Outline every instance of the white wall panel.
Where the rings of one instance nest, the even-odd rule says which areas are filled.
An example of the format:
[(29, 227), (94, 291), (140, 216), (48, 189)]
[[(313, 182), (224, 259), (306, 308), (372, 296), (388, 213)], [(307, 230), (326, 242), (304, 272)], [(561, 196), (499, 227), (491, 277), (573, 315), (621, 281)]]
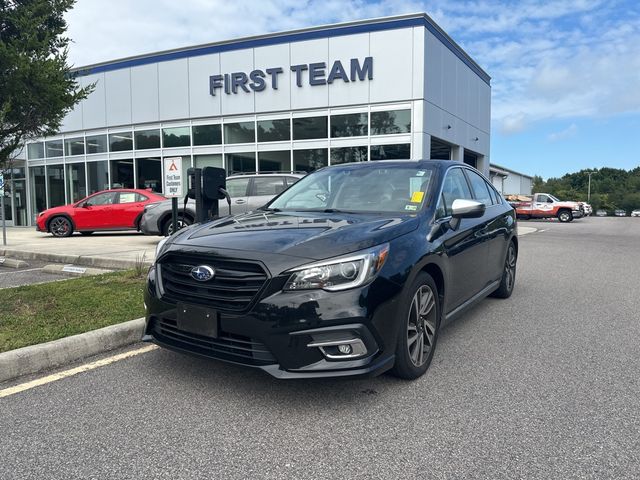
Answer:
[[(328, 76), (335, 61), (339, 60), (344, 68), (348, 78), (350, 75), (351, 59), (357, 58), (361, 66), (365, 58), (369, 56), (369, 33), (362, 34), (329, 38), (329, 59), (326, 72)], [(369, 100), (369, 93), (370, 81), (366, 80), (364, 81), (346, 82), (341, 79), (338, 79), (328, 86), (329, 102), (330, 106), (335, 106), (355, 104), (366, 104)], [(373, 60), (373, 82), (376, 78), (376, 59)]]
[(69, 111), (65, 117), (62, 122), (61, 128), (61, 132), (69, 132), (83, 129), (83, 118), (82, 111), (84, 102), (78, 102), (73, 109)]
[(124, 125), (132, 123), (131, 106), (131, 88), (130, 69), (126, 68), (113, 71), (105, 72), (106, 98), (106, 119), (108, 126)]
[(413, 58), (412, 62), (413, 66), (412, 97), (415, 99), (419, 98), (424, 99), (425, 95), (424, 87), (425, 83), (425, 54), (426, 42), (425, 38), (427, 34), (426, 28), (421, 27), (413, 27)]
[(224, 93), (218, 90), (215, 96), (210, 95), (209, 84), (209, 76), (220, 74), (220, 58), (219, 54), (212, 54), (210, 55), (192, 57), (188, 59), (189, 76), (189, 100), (190, 114), (192, 118), (211, 116), (216, 116), (221, 114), (221, 98)]
[(430, 32), (426, 32), (425, 35), (424, 84), (424, 98), (429, 101), (441, 107), (443, 100), (443, 78), (442, 74), (443, 68), (443, 46)]
[[(313, 86), (309, 85), (309, 71), (302, 71), (302, 86), (298, 87), (296, 83), (296, 74), (291, 72), (290, 82), (291, 94), (291, 105), (292, 109), (296, 109), (320, 107), (328, 107), (328, 85), (319, 85)], [(323, 62), (328, 64), (328, 39), (313, 40), (291, 43), (291, 65), (318, 63)], [(375, 60), (374, 62), (374, 78), (375, 76)]]
[[(217, 90), (222, 100), (222, 115), (232, 114), (249, 113), (254, 112), (254, 93), (250, 88), (248, 93), (238, 86), (236, 93), (225, 93), (223, 88)], [(231, 74), (235, 72), (242, 72), (249, 74), (254, 68), (253, 49), (248, 49), (221, 53), (220, 58), (221, 72), (224, 74)]]
[(139, 123), (159, 121), (158, 92), (158, 64), (143, 65), (131, 68), (132, 117), (133, 123)]
[(403, 100), (411, 99), (413, 91), (412, 87), (413, 71), (413, 59), (412, 55), (413, 37), (412, 28), (370, 33), (370, 49), (371, 55), (374, 59), (374, 72), (370, 87), (370, 103)]
[(85, 87), (95, 82), (95, 87), (93, 91), (84, 101), (82, 110), (83, 114), (83, 129), (106, 127), (105, 96), (105, 87), (104, 72), (99, 74), (86, 76), (80, 78), (80, 86)]
[(441, 47), (442, 57), (442, 72), (443, 92), (441, 108), (451, 113), (454, 113), (456, 108), (456, 90), (457, 82), (456, 78), (457, 74), (456, 62), (458, 61), (454, 54), (443, 46)]
[(161, 121), (168, 120), (185, 118), (189, 118), (189, 95), (188, 90), (189, 86), (188, 63), (187, 59), (179, 59), (179, 60), (158, 63), (159, 93), (159, 115)]
[(290, 94), (291, 84), (290, 77), (289, 44), (283, 44), (273, 46), (261, 47), (254, 49), (254, 60), (255, 68), (264, 71), (269, 68), (274, 68), (281, 67), (284, 71), (277, 75), (277, 90), (272, 89), (272, 78), (270, 74), (265, 77), (266, 85), (264, 90), (255, 92), (255, 106), (256, 112), (281, 111), (291, 110), (291, 98)]

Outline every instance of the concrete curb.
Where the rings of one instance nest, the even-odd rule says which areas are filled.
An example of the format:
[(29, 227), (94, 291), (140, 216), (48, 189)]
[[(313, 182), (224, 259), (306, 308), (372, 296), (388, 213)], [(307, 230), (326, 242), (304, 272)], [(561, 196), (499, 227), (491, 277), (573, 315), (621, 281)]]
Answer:
[(37, 373), (79, 360), (94, 355), (119, 348), (140, 341), (144, 330), (144, 317), (134, 320), (45, 343), (0, 353), (0, 382), (11, 380), (21, 376)]
[(5, 266), (11, 268), (23, 268), (28, 266), (28, 263), (22, 260), (18, 260), (11, 258), (7, 258), (3, 256), (0, 256), (0, 265)]
[[(100, 268), (113, 269), (129, 269), (134, 268), (141, 262), (133, 260), (94, 256), (73, 255), (50, 253), (26, 251), (10, 249), (0, 249), (0, 256), (10, 256), (22, 260), (37, 260), (55, 263), (81, 265)], [(147, 257), (143, 263), (146, 266), (150, 266), (154, 260)]]
[(41, 269), (45, 273), (64, 275), (74, 277), (97, 275), (108, 273), (113, 270), (100, 269), (88, 267), (79, 267), (74, 265), (70, 265), (50, 264), (51, 265), (46, 265)]

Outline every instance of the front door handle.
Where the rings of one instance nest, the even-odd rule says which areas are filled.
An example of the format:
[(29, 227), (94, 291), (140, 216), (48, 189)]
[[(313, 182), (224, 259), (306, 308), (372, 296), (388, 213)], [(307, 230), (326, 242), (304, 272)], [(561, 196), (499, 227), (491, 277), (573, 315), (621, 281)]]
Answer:
[(246, 203), (246, 201), (242, 199), (239, 199), (234, 201), (236, 202), (234, 203), (238, 204), (242, 204)]

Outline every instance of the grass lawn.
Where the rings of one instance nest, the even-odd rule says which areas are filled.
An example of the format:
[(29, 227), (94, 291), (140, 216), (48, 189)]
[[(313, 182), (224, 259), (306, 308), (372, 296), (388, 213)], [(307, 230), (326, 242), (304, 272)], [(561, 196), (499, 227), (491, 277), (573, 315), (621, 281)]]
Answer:
[(0, 352), (53, 340), (141, 317), (144, 315), (143, 298), (145, 279), (131, 270), (48, 283), (10, 288), (0, 290)]

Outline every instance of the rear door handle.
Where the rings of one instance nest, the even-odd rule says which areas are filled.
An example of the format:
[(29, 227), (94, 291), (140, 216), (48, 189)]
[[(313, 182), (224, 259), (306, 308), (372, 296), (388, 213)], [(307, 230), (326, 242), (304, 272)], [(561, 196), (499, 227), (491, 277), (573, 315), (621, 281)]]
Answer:
[(234, 202), (237, 204), (242, 204), (246, 203), (246, 201), (242, 199), (239, 199)]

